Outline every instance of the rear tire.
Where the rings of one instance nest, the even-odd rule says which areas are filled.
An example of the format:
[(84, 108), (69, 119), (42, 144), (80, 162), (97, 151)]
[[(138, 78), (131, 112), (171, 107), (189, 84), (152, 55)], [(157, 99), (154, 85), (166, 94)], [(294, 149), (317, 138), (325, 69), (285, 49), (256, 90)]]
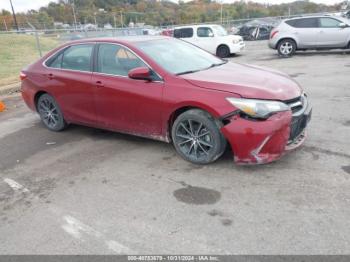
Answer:
[(216, 54), (218, 57), (223, 58), (228, 57), (230, 54), (230, 50), (228, 46), (224, 45), (220, 45), (217, 49)]
[(219, 158), (225, 151), (227, 142), (219, 129), (219, 124), (211, 115), (204, 111), (197, 109), (191, 109), (178, 116), (172, 127), (172, 138), (174, 146), (179, 155), (186, 160), (195, 164), (207, 164), (213, 162)]
[(59, 107), (57, 103), (53, 97), (48, 94), (44, 94), (39, 97), (39, 98), (37, 102), (37, 110), (40, 116), (42, 122), (45, 126), (47, 128), (52, 131), (56, 131), (56, 132), (64, 130), (67, 126), (67, 124)]
[(295, 54), (296, 48), (296, 44), (294, 40), (290, 39), (284, 39), (280, 41), (277, 48), (279, 55), (283, 57), (290, 57)]

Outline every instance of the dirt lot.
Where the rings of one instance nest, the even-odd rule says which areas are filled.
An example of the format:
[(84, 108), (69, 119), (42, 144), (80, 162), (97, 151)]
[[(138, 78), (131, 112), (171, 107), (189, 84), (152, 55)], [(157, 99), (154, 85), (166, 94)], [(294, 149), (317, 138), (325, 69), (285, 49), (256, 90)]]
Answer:
[(268, 49), (265, 42), (248, 43), (247, 51), (231, 60), (272, 67), (288, 73), (304, 87), (313, 104), (313, 118), (308, 129), (308, 138), (302, 148), (269, 165), (243, 167), (234, 165), (229, 152), (216, 163), (206, 166), (196, 166), (179, 159), (171, 145), (154, 141), (85, 127), (73, 126), (61, 133), (48, 132), (40, 123), (38, 117), (25, 107), (19, 96), (3, 98), (9, 109), (0, 116), (0, 254), (157, 254), (162, 253), (185, 254), (350, 254), (350, 136), (350, 55), (342, 52), (302, 53), (290, 59), (278, 58), (275, 51)]

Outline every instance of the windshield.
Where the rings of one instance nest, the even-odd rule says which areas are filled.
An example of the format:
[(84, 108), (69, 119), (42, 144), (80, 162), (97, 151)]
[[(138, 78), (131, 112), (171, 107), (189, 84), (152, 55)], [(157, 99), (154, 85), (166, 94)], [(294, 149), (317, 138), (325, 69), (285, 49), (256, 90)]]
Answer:
[(171, 38), (167, 39), (157, 40), (152, 41), (140, 42), (135, 45), (141, 50), (167, 71), (173, 74), (181, 74), (192, 73), (198, 71), (207, 69), (214, 66), (220, 65), (226, 62), (211, 54), (195, 46), (184, 41)]
[(227, 36), (228, 34), (226, 30), (226, 28), (225, 30), (222, 26), (218, 25), (212, 26), (213, 30), (214, 29), (216, 37), (217, 36)]

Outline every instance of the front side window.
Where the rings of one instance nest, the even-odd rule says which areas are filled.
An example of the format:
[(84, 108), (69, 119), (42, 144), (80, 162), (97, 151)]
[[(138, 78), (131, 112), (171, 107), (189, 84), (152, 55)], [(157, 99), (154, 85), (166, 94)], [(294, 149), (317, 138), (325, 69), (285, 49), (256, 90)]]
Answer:
[(341, 23), (340, 21), (332, 18), (320, 18), (320, 27), (325, 28), (338, 28)]
[(98, 51), (97, 68), (97, 72), (114, 75), (123, 76), (127, 76), (130, 70), (139, 67), (148, 67), (145, 63), (133, 53), (127, 49), (119, 45), (113, 44), (100, 44)]
[(303, 19), (298, 19), (294, 20), (294, 27), (299, 28), (317, 28), (318, 26), (317, 18), (301, 18)]
[(174, 37), (177, 38), (189, 38), (193, 37), (193, 28), (182, 28), (178, 29), (175, 29), (174, 32)]
[(146, 54), (154, 60), (158, 65), (162, 67), (169, 72), (173, 74), (184, 74), (207, 69), (211, 67), (220, 65), (226, 62), (213, 55), (191, 44), (184, 41), (179, 40), (172, 38), (166, 39), (149, 41), (141, 42), (137, 43), (137, 47)]
[(213, 37), (214, 35), (214, 34), (211, 28), (207, 27), (200, 27), (197, 29), (197, 33), (198, 37)]
[(62, 59), (61, 66), (62, 69), (66, 69), (82, 71), (91, 71), (91, 58), (93, 49), (93, 45), (89, 44), (83, 44), (79, 45), (75, 45), (70, 47), (64, 51)]

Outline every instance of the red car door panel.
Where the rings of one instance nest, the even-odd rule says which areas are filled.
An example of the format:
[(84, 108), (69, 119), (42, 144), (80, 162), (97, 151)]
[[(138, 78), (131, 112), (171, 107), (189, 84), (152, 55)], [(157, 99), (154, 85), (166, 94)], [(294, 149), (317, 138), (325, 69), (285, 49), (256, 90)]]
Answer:
[(89, 124), (94, 124), (96, 121), (96, 110), (94, 102), (95, 91), (95, 87), (92, 83), (92, 57), (94, 44), (79, 44), (70, 46), (60, 53), (51, 61), (50, 61), (45, 73), (48, 84), (48, 89), (55, 98), (60, 106), (66, 120), (70, 122)]
[(102, 43), (97, 46), (97, 52), (95, 73), (93, 75), (93, 82), (96, 88), (96, 97), (95, 95), (96, 110), (99, 124), (107, 128), (145, 136), (159, 136), (162, 130), (161, 117), (163, 82), (159, 81), (149, 81), (132, 79), (128, 77), (128, 73), (131, 69), (139, 67), (148, 67), (137, 55), (127, 48), (123, 46), (114, 44)]
[(80, 72), (65, 70), (50, 70), (52, 75), (49, 81), (52, 88), (49, 90), (54, 90), (53, 94), (61, 108), (67, 121), (78, 123), (82, 123), (91, 124), (96, 122), (96, 110), (94, 100), (95, 87), (92, 83), (92, 73), (86, 72)]
[(96, 106), (98, 121), (101, 125), (109, 129), (117, 130), (147, 136), (156, 136), (161, 134), (162, 125), (161, 123), (163, 82), (150, 82), (142, 80), (135, 80), (127, 77), (103, 75), (98, 73), (93, 75), (93, 81), (96, 86)]

